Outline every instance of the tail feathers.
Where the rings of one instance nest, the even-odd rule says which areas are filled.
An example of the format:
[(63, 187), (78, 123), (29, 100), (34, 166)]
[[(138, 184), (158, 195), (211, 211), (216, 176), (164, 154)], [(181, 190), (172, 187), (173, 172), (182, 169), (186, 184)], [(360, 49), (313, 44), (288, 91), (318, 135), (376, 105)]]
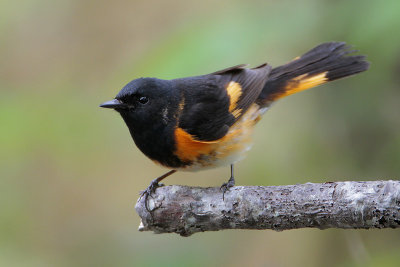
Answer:
[(325, 83), (331, 81), (358, 73), (367, 70), (369, 65), (364, 56), (357, 55), (353, 56), (347, 54), (353, 53), (345, 43), (341, 42), (331, 42), (329, 43), (324, 43), (314, 48), (300, 57), (296, 58), (287, 64), (273, 69), (257, 101), (262, 106), (267, 106), (272, 102), (283, 97), (314, 87)]

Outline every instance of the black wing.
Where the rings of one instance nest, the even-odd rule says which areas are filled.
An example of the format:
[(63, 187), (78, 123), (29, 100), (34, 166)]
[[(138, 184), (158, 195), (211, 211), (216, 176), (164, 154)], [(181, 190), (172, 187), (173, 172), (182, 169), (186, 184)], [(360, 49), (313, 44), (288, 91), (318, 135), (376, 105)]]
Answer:
[(181, 92), (181, 101), (178, 114), (178, 126), (194, 137), (198, 141), (212, 141), (220, 139), (227, 133), (229, 129), (246, 111), (255, 101), (264, 87), (270, 71), (271, 67), (266, 64), (260, 66), (252, 69), (246, 68), (246, 65), (240, 65), (212, 73), (208, 75), (187, 78), (175, 80)]

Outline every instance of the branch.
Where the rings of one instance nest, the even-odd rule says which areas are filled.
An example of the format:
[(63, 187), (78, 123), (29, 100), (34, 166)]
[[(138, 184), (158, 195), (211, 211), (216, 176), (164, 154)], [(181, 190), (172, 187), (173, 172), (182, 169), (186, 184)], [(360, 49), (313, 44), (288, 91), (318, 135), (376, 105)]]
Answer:
[(157, 233), (168, 233), (173, 232), (185, 236), (204, 231), (216, 231), (226, 229), (270, 229), (278, 231), (301, 228), (317, 228), (321, 229), (334, 228), (350, 229), (357, 228), (367, 229), (374, 228), (400, 228), (400, 181), (391, 181), (345, 182), (332, 182), (321, 184), (311, 183), (282, 186), (236, 186), (226, 192), (223, 201), (222, 194), (219, 188), (207, 188), (180, 186), (175, 185), (161, 187), (148, 199), (149, 213), (145, 207), (144, 198), (138, 200), (135, 208), (142, 220), (139, 231), (153, 231)]

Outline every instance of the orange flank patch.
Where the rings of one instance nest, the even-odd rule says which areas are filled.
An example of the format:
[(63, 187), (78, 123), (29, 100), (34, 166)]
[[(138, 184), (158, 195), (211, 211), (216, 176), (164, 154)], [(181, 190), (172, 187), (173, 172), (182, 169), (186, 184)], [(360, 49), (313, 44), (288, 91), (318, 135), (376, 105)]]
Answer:
[(250, 148), (251, 142), (251, 136), (254, 126), (260, 118), (261, 113), (258, 105), (253, 104), (236, 123), (232, 125), (225, 136), (215, 141), (201, 141), (197, 140), (191, 135), (181, 128), (176, 128), (175, 133), (176, 148), (175, 155), (179, 157), (180, 160), (193, 163), (180, 170), (186, 171), (195, 171), (201, 168), (209, 168), (231, 164), (243, 158), (246, 151)]
[(236, 117), (239, 117), (241, 113), (241, 109), (236, 109), (238, 100), (242, 94), (242, 89), (239, 83), (232, 81), (228, 84), (228, 85), (226, 89), (227, 93), (228, 94), (230, 98), (230, 102), (229, 111), (230, 112)]
[(300, 92), (322, 84), (328, 81), (328, 79), (326, 76), (327, 72), (322, 72), (324, 73), (321, 73), (310, 76), (308, 74), (304, 74), (294, 78), (288, 82), (286, 86), (283, 91), (283, 92), (277, 94), (274, 98), (274, 100), (291, 95), (292, 94)]
[(175, 154), (183, 161), (194, 161), (201, 155), (206, 155), (212, 152), (214, 148), (217, 141), (201, 141), (195, 140), (195, 138), (191, 135), (181, 128), (176, 128), (175, 132), (176, 148)]
[(251, 142), (251, 137), (253, 130), (254, 126), (258, 121), (260, 117), (259, 114), (259, 105), (253, 104), (233, 126), (230, 129), (226, 135), (221, 139), (218, 147), (217, 156), (221, 159), (227, 158), (231, 156), (234, 158), (241, 158), (240, 154), (244, 153), (250, 146)]

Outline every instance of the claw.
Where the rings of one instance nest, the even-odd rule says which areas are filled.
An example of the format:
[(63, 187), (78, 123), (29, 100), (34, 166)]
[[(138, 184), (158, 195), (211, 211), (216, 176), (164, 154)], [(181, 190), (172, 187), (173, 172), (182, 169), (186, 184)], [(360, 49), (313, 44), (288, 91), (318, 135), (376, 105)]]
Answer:
[(159, 187), (164, 186), (164, 184), (160, 184), (158, 183), (158, 179), (154, 179), (147, 188), (143, 191), (141, 193), (139, 200), (140, 201), (142, 197), (144, 197), (145, 207), (148, 212), (152, 211), (149, 209), (148, 202), (148, 197), (155, 193), (156, 189)]
[(228, 182), (221, 185), (220, 189), (223, 193), (223, 199), (224, 201), (224, 196), (226, 192), (230, 190), (230, 188), (231, 188), (235, 185), (235, 181), (233, 177), (231, 176)]
[(235, 185), (234, 174), (234, 166), (235, 165), (231, 164), (231, 176), (227, 183), (222, 184), (222, 186), (220, 188), (221, 191), (223, 191), (223, 202), (224, 200), (224, 196), (226, 191), (227, 191), (232, 187)]
[(164, 186), (164, 184), (160, 183), (160, 181), (172, 174), (176, 172), (176, 170), (172, 170), (153, 180), (152, 181), (148, 187), (145, 190), (140, 193), (139, 202), (144, 196), (145, 207), (148, 212), (151, 212), (148, 206), (148, 197), (152, 195), (152, 193), (156, 193), (155, 192), (158, 187)]

